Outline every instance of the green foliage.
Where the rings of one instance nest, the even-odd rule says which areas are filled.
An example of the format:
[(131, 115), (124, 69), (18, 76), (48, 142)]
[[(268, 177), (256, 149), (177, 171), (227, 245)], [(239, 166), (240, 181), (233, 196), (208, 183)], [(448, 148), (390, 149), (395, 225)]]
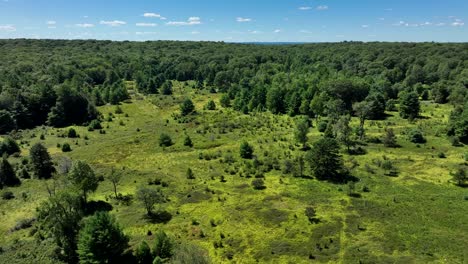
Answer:
[(255, 190), (262, 190), (266, 188), (264, 183), (263, 179), (259, 178), (252, 180), (252, 185)]
[(88, 193), (93, 192), (96, 190), (99, 184), (99, 181), (91, 167), (86, 163), (82, 161), (75, 161), (69, 173), (68, 178), (75, 187), (82, 192), (82, 196), (85, 202), (87, 201), (87, 197)]
[(187, 135), (184, 140), (184, 146), (193, 147), (193, 143), (190, 137), (190, 136)]
[(202, 248), (190, 243), (184, 243), (177, 247), (170, 261), (175, 264), (210, 264), (211, 262), (207, 251)]
[(170, 258), (173, 254), (174, 248), (174, 244), (172, 240), (162, 229), (158, 230), (155, 236), (155, 239), (152, 253), (155, 258), (160, 257), (158, 258), (165, 259)]
[(5, 186), (10, 187), (19, 185), (21, 183), (19, 179), (17, 177), (13, 168), (7, 159), (5, 155), (0, 161), (0, 189), (1, 189)]
[(392, 128), (388, 128), (385, 130), (385, 134), (382, 140), (384, 146), (392, 148), (398, 147), (397, 140), (397, 138)]
[(307, 133), (308, 135), (309, 127), (309, 120), (306, 118), (302, 118), (297, 122), (296, 127), (296, 128), (294, 136), (296, 141), (304, 146), (305, 146), (308, 140)]
[(452, 178), (455, 183), (459, 186), (464, 186), (467, 184), (468, 180), (468, 175), (465, 167), (458, 167), (455, 172), (451, 173)]
[(0, 156), (3, 156), (4, 154), (8, 155), (12, 155), (13, 154), (18, 153), (21, 151), (19, 146), (15, 140), (13, 138), (9, 137), (5, 137), (3, 141), (3, 142), (0, 143)]
[(191, 99), (188, 98), (184, 100), (180, 107), (180, 111), (182, 116), (186, 116), (194, 112), (195, 111), (195, 107)]
[(69, 138), (77, 138), (78, 136), (76, 130), (74, 128), (70, 128), (68, 131), (67, 136)]
[(192, 170), (190, 169), (192, 168), (188, 168), (186, 174), (186, 178), (189, 179), (195, 179), (195, 176)]
[(419, 97), (417, 93), (413, 92), (403, 92), (400, 99), (400, 108), (399, 106), (400, 116), (403, 118), (412, 120), (418, 117), (420, 112), (420, 106)]
[(162, 133), (159, 138), (159, 146), (164, 147), (168, 147), (173, 145), (172, 139), (171, 138), (168, 134), (164, 133)]
[(37, 143), (31, 147), (30, 152), (30, 158), (35, 177), (39, 179), (49, 179), (55, 171), (51, 158), (46, 148), (40, 143)]
[(84, 226), (80, 231), (78, 235), (77, 251), (79, 258), (79, 262), (84, 264), (105, 263), (119, 263), (125, 251), (129, 246), (129, 238), (123, 233), (121, 228), (117, 224), (114, 217), (105, 212), (98, 212), (84, 221)]
[(173, 92), (172, 87), (173, 89), (172, 82), (168, 80), (166, 80), (163, 84), (161, 88), (161, 93), (164, 95), (172, 95)]
[(216, 105), (214, 101), (213, 100), (209, 100), (207, 104), (205, 105), (205, 109), (208, 110), (216, 110)]
[(0, 134), (5, 134), (15, 129), (15, 124), (13, 119), (11, 115), (8, 111), (4, 110), (0, 110)]
[(449, 136), (456, 137), (462, 142), (466, 144), (468, 144), (468, 103), (465, 103), (464, 107), (458, 106), (454, 109), (450, 115), (448, 128), (448, 132), (447, 133)]
[(241, 158), (246, 159), (251, 159), (253, 156), (253, 151), (254, 153), (253, 147), (247, 142), (245, 141), (241, 143), (240, 148), (240, 154)]
[(413, 143), (422, 144), (426, 143), (426, 139), (423, 134), (421, 130), (419, 129), (412, 129), (409, 133), (409, 141)]
[(149, 246), (146, 241), (142, 241), (137, 248), (134, 253), (136, 260), (138, 264), (152, 264), (153, 262), (153, 258), (150, 247)]
[(61, 147), (62, 152), (70, 152), (72, 151), (71, 147), (69, 143), (64, 143)]
[(318, 131), (322, 133), (326, 131), (328, 124), (328, 122), (324, 121), (320, 121), (318, 125), (317, 126)]
[(95, 130), (103, 129), (102, 128), (102, 126), (99, 120), (95, 119), (91, 121), (89, 125), (89, 127), (88, 125), (90, 131)]
[(81, 197), (72, 191), (66, 190), (54, 196), (50, 197), (47, 201), (43, 202), (37, 210), (37, 216), (39, 225), (46, 234), (52, 236), (57, 244), (63, 251), (63, 256), (68, 263), (75, 263), (77, 259), (76, 249), (77, 251), (77, 236), (80, 229), (80, 223), (83, 216), (83, 206)]
[(221, 106), (226, 108), (231, 106), (231, 100), (228, 94), (223, 94), (221, 97), (220, 102)]
[(352, 129), (349, 124), (351, 120), (351, 118), (348, 114), (344, 116), (340, 117), (338, 121), (336, 123), (333, 128), (335, 137), (337, 141), (343, 144), (347, 147), (348, 152), (350, 152), (350, 147), (354, 145), (354, 141), (351, 139)]
[(344, 182), (347, 176), (345, 172), (343, 163), (342, 158), (339, 154), (339, 147), (338, 143), (335, 139), (331, 138), (322, 138), (314, 143), (311, 150), (307, 154), (306, 158), (313, 173), (316, 178), (320, 180), (328, 180), (334, 182)]
[(137, 190), (136, 194), (136, 198), (142, 203), (146, 210), (148, 216), (152, 215), (155, 212), (153, 212), (155, 204), (160, 204), (165, 203), (166, 199), (161, 189), (156, 189), (144, 187), (140, 186)]

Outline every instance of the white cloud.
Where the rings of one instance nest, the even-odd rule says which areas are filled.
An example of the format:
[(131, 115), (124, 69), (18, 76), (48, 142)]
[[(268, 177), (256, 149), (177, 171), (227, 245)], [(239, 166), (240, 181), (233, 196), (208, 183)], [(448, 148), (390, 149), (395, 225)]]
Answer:
[(200, 32), (198, 31), (192, 31), (191, 34), (196, 35), (196, 34), (200, 34)]
[(77, 27), (84, 28), (91, 28), (95, 26), (94, 24), (84, 23), (80, 24), (76, 24)]
[(380, 21), (384, 21), (385, 19), (386, 18), (381, 18), (383, 17), (379, 18)]
[(153, 23), (136, 23), (135, 25), (138, 27), (154, 27), (158, 25), (154, 23)]
[(309, 6), (303, 6), (298, 8), (300, 10), (308, 10), (313, 9)]
[(362, 28), (369, 28), (371, 26), (367, 25), (361, 25)]
[(143, 16), (149, 18), (158, 18), (162, 20), (163, 20), (167, 19), (159, 14), (155, 13), (144, 13)]
[(274, 30), (274, 33), (280, 33), (283, 31), (281, 29), (278, 29)]
[(447, 24), (442, 22), (441, 23), (437, 23), (436, 26), (444, 26)]
[(158, 33), (156, 32), (137, 32), (134, 34), (139, 35), (153, 35)]
[(0, 25), (0, 31), (12, 32), (16, 31), (16, 28), (14, 26), (10, 25)]
[(320, 5), (319, 7), (318, 5), (316, 9), (319, 10), (327, 10), (330, 8), (326, 5)]
[(189, 17), (187, 21), (171, 21), (165, 24), (168, 24), (166, 25), (181, 26), (189, 26), (202, 24), (200, 17)]
[(56, 21), (47, 21), (46, 24), (51, 26), (56, 25)]
[(125, 25), (128, 24), (124, 21), (115, 20), (113, 21), (100, 21), (101, 26), (102, 25), (106, 25), (114, 27)]
[(452, 26), (457, 27), (464, 26), (464, 22), (458, 21), (451, 23)]
[(312, 34), (312, 32), (307, 30), (301, 30), (298, 32), (302, 33), (307, 34)]
[(238, 22), (250, 22), (253, 20), (250, 18), (237, 17), (236, 20)]

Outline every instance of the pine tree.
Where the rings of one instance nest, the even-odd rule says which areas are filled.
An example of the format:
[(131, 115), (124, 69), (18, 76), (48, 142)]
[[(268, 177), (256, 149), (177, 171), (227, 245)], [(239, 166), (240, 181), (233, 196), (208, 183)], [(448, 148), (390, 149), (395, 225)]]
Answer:
[(55, 172), (51, 158), (46, 148), (40, 143), (37, 143), (31, 147), (30, 152), (30, 156), (33, 169), (35, 176), (39, 179), (47, 179), (51, 178), (53, 172)]

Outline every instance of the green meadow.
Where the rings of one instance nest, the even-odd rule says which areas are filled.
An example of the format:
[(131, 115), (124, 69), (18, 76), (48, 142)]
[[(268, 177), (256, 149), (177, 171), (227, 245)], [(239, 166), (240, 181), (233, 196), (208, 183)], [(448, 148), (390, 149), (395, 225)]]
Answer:
[[(380, 121), (365, 121), (366, 137), (382, 138), (388, 126), (394, 129), (400, 148), (388, 148), (379, 143), (363, 143), (364, 155), (348, 155), (343, 146), (341, 154), (352, 175), (360, 179), (354, 184), (335, 184), (314, 179), (306, 165), (303, 177), (295, 177), (288, 169), (287, 163), (307, 153), (293, 139), (297, 118), (265, 112), (241, 113), (219, 105), (221, 95), (191, 88), (193, 82), (175, 82), (173, 96), (139, 94), (134, 91), (132, 82), (127, 82), (131, 98), (120, 105), (123, 113), (115, 114), (116, 106), (108, 105), (97, 107), (103, 118), (102, 126), (105, 134), (79, 126), (72, 127), (79, 133), (79, 138), (62, 137), (70, 128), (39, 127), (21, 131), (21, 156), (8, 158), (12, 164), (20, 163), (34, 143), (40, 142), (45, 145), (57, 164), (66, 157), (87, 162), (103, 180), (89, 199), (95, 201), (104, 201), (112, 206), (111, 212), (130, 239), (130, 244), (134, 249), (142, 241), (152, 242), (156, 231), (162, 229), (176, 241), (189, 241), (207, 251), (213, 263), (466, 263), (468, 259), (468, 190), (452, 183), (450, 172), (465, 162), (466, 146), (453, 147), (444, 132), (452, 106), (436, 104), (430, 101), (421, 101), (421, 118), (411, 122), (401, 119), (397, 112), (388, 112), (388, 119)], [(34, 217), (38, 206), (49, 197), (47, 186), (63, 184), (59, 178), (49, 180), (25, 179), (19, 187), (4, 189), (14, 193), (15, 199), (0, 201), (0, 263), (55, 263), (51, 257), (53, 246), (50, 240), (39, 242), (32, 227), (14, 231), (14, 227), (20, 222)], [(145, 209), (134, 196), (139, 186), (153, 187), (160, 184), (169, 201), (159, 206), (168, 213), (169, 218), (162, 222), (152, 222), (145, 218)], [(112, 169), (122, 171), (123, 177), (117, 188), (119, 194), (133, 196), (128, 203), (115, 201), (112, 184), (106, 179)], [(197, 112), (187, 120), (175, 119), (174, 114), (179, 112), (179, 105), (186, 98), (192, 98)], [(428, 142), (420, 145), (409, 142), (407, 133), (414, 127), (421, 127)], [(256, 159), (248, 160), (239, 157), (239, 146), (245, 140), (253, 146)], [(314, 120), (308, 135), (308, 146), (322, 137), (317, 127), (318, 120)], [(162, 132), (170, 135), (174, 144), (169, 147), (160, 147), (158, 140)], [(256, 191), (251, 184), (256, 177), (264, 177), (265, 189)], [(317, 221), (311, 223), (305, 213), (307, 207), (315, 208)], [(216, 102), (216, 110), (203, 110), (210, 99)], [(72, 152), (63, 153), (59, 146), (69, 142)], [(380, 165), (387, 160), (392, 164), (392, 174)], [(193, 147), (184, 146), (184, 139), (187, 135), (192, 139)], [(193, 171), (194, 179), (188, 179), (186, 174), (188, 167)], [(353, 117), (352, 126), (358, 126), (358, 120)]]

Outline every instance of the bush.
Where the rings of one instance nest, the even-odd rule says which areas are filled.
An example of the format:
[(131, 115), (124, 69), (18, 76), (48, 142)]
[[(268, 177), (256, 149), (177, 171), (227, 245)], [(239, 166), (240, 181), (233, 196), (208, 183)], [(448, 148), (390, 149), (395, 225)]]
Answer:
[(11, 155), (15, 153), (19, 153), (20, 152), (20, 148), (16, 141), (12, 138), (10, 137), (6, 137), (0, 145), (0, 156), (3, 156), (3, 154)]
[(266, 188), (264, 184), (264, 183), (263, 179), (259, 178), (252, 180), (252, 185), (254, 189), (258, 190), (262, 190)]
[(170, 258), (173, 254), (173, 247), (174, 245), (172, 241), (167, 235), (164, 231), (160, 230), (156, 233), (155, 243), (153, 249), (153, 256), (155, 257), (159, 257), (162, 259)]
[(184, 146), (193, 147), (193, 143), (190, 137), (187, 135), (184, 140)]
[(70, 152), (72, 151), (71, 147), (68, 143), (64, 143), (61, 148), (62, 152)]
[(89, 125), (89, 129), (87, 129), (91, 131), (95, 130), (99, 130), (102, 129), (102, 126), (99, 120), (95, 119), (91, 121)]
[(1, 196), (3, 200), (10, 200), (15, 198), (14, 194), (12, 193), (14, 192), (9, 191), (6, 191), (2, 192)]
[(191, 99), (188, 98), (184, 100), (180, 107), (180, 111), (182, 116), (186, 116), (194, 112), (195, 108), (195, 107)]
[(318, 125), (317, 127), (318, 131), (322, 133), (325, 132), (326, 128), (327, 130), (328, 123), (325, 121), (321, 121)]
[(141, 242), (137, 249), (135, 251), (135, 257), (137, 261), (138, 264), (151, 264), (153, 260), (153, 259), (149, 245), (144, 241), (142, 242)]
[(162, 147), (168, 147), (173, 145), (172, 139), (171, 138), (168, 134), (164, 133), (162, 133), (159, 138), (159, 145)]
[(68, 138), (77, 138), (78, 136), (76, 130), (73, 128), (71, 128), (69, 129), (67, 134)]
[(214, 101), (212, 100), (211, 100), (205, 105), (205, 109), (208, 110), (216, 110), (216, 105)]
[(253, 147), (247, 142), (245, 141), (241, 144), (240, 149), (240, 156), (245, 159), (251, 159), (253, 156)]
[(422, 131), (418, 129), (414, 129), (410, 131), (409, 136), (409, 141), (413, 143), (421, 144), (426, 143), (426, 140), (422, 133)]

